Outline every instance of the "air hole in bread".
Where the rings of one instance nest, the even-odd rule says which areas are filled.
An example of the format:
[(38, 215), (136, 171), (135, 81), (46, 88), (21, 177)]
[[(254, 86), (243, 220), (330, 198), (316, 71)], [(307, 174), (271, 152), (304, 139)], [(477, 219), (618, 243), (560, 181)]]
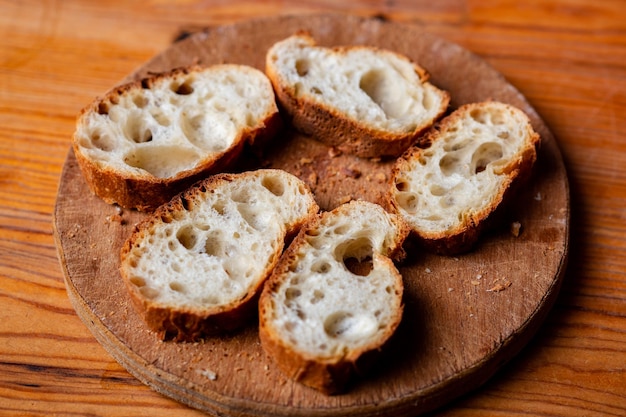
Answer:
[(207, 231), (211, 229), (211, 225), (207, 223), (199, 222), (195, 222), (194, 225), (197, 229), (204, 231)]
[(295, 97), (299, 97), (301, 96), (304, 89), (304, 87), (302, 83), (300, 82), (296, 82), (294, 85), (294, 95)]
[(246, 122), (246, 126), (252, 128), (256, 126), (258, 121), (258, 120), (257, 116), (252, 113), (246, 113), (246, 117), (245, 118)]
[(145, 286), (144, 286), (140, 288), (139, 289), (140, 293), (146, 298), (148, 299), (152, 299), (156, 298), (159, 294), (160, 293), (156, 289)]
[(181, 83), (175, 82), (173, 82), (170, 86), (171, 90), (175, 93), (179, 95), (189, 95), (193, 93), (194, 89), (192, 85), (191, 86), (192, 80), (188, 79)]
[(485, 170), (488, 165), (502, 158), (503, 154), (503, 150), (501, 145), (497, 143), (493, 142), (487, 142), (479, 146), (472, 156), (471, 167), (471, 172), (476, 174), (481, 172)]
[(182, 246), (189, 250), (193, 249), (197, 243), (198, 237), (192, 225), (186, 225), (178, 230), (176, 237)]
[(323, 300), (325, 296), (323, 292), (317, 289), (313, 291), (313, 294), (310, 300), (311, 305), (312, 304), (315, 304)]
[(396, 189), (401, 192), (404, 192), (409, 190), (410, 188), (409, 182), (405, 179), (399, 178), (396, 181)]
[(225, 213), (226, 204), (225, 203), (223, 200), (218, 200), (212, 205), (212, 209), (216, 211), (219, 215), (224, 215)]
[(143, 287), (146, 285), (146, 281), (142, 278), (140, 277), (135, 276), (131, 277), (129, 281), (134, 285), (139, 288)]
[(222, 241), (221, 232), (217, 231), (209, 235), (206, 240), (204, 245), (205, 253), (208, 255), (220, 257), (224, 252), (223, 245)]
[(184, 292), (184, 286), (179, 282), (174, 281), (169, 283), (169, 287), (172, 291), (176, 292), (180, 292), (180, 293)]
[(372, 257), (373, 259), (373, 247), (371, 241), (366, 237), (361, 237), (350, 240), (339, 245), (335, 249), (335, 253), (336, 259), (341, 260), (344, 264), (347, 270), (356, 275), (363, 276), (367, 276), (373, 268)]
[(469, 114), (472, 119), (481, 124), (487, 124), (489, 120), (489, 113), (483, 109), (479, 108), (476, 108), (471, 110)]
[(322, 95), (323, 94), (321, 89), (315, 86), (311, 87), (311, 93), (318, 95)]
[(185, 198), (181, 198), (181, 204), (184, 209), (188, 211), (192, 211), (193, 209), (193, 202), (191, 199)]
[(132, 101), (136, 107), (140, 108), (144, 108), (149, 102), (149, 100), (142, 94), (134, 94), (132, 97)]
[[(186, 139), (194, 145), (206, 151), (213, 152), (218, 152), (226, 150), (230, 145), (235, 136), (235, 126), (231, 121), (223, 120), (219, 123), (211, 122), (209, 117), (205, 113), (189, 114), (182, 112), (179, 122), (181, 129)], [(224, 112), (221, 116), (214, 115), (211, 117), (216, 118), (220, 117), (224, 119), (229, 118)], [(215, 107), (218, 113), (223, 112), (225, 109), (220, 110), (216, 103)]]
[(151, 141), (153, 138), (153, 134), (150, 128), (146, 126), (144, 120), (139, 116), (135, 114), (129, 117), (126, 124), (125, 129), (126, 137), (132, 141), (136, 143), (143, 143)]
[(507, 139), (511, 136), (510, 135), (508, 131), (502, 131), (497, 134), (497, 136), (498, 138), (506, 140)]
[(285, 290), (285, 297), (287, 301), (293, 300), (301, 296), (301, 290), (297, 288), (291, 287), (290, 287)]
[(344, 224), (345, 225), (340, 225), (336, 227), (333, 231), (333, 233), (339, 235), (343, 235), (349, 232), (351, 228), (350, 225)]
[(211, 305), (215, 305), (220, 303), (220, 299), (218, 297), (214, 296), (207, 296), (201, 299), (202, 304)]
[(309, 71), (311, 63), (308, 59), (300, 59), (296, 60), (295, 64), (295, 68), (297, 73), (300, 77), (303, 77), (307, 75)]
[(439, 204), (443, 209), (451, 207), (455, 205), (456, 201), (453, 195), (448, 195), (439, 200)]
[(500, 112), (496, 111), (491, 113), (491, 122), (496, 125), (500, 125), (506, 123), (506, 117)]
[(329, 272), (331, 270), (331, 266), (330, 263), (324, 260), (318, 260), (318, 261), (314, 263), (311, 267), (311, 271), (315, 273), (325, 274)]
[(97, 110), (98, 114), (107, 116), (109, 112), (109, 104), (105, 102), (99, 102)]
[(404, 193), (399, 193), (396, 197), (397, 202), (400, 207), (405, 211), (410, 214), (417, 214), (418, 204), (419, 200), (417, 194), (410, 192), (402, 192)]
[(366, 72), (361, 78), (359, 85), (360, 89), (375, 103), (380, 107), (388, 118), (392, 119), (401, 117), (406, 113), (410, 104), (409, 98), (392, 75), (385, 71), (377, 69)]
[(434, 196), (442, 196), (446, 194), (447, 193), (447, 189), (437, 184), (432, 184), (429, 188), (430, 193)]
[(244, 221), (251, 227), (256, 230), (261, 231), (266, 229), (268, 225), (267, 222), (271, 219), (263, 212), (259, 212), (258, 208), (250, 206), (249, 204), (239, 203), (237, 205), (237, 209), (241, 216)]
[(378, 326), (376, 320), (364, 314), (358, 315), (354, 315), (350, 312), (344, 311), (338, 311), (328, 316), (324, 321), (324, 330), (327, 335), (332, 338), (339, 338), (349, 340), (356, 340), (368, 337), (376, 332)]
[(461, 174), (463, 170), (463, 167), (458, 158), (455, 154), (448, 153), (441, 158), (439, 164), (441, 171), (444, 175), (449, 176), (455, 174)]
[(356, 275), (363, 276), (367, 276), (373, 270), (373, 265), (372, 258), (368, 257), (360, 259), (353, 257), (349, 257), (344, 259), (344, 264), (348, 270), (352, 273)]
[(158, 178), (166, 178), (175, 175), (179, 172), (193, 167), (198, 159), (198, 153), (192, 149), (185, 149), (175, 146), (151, 146), (147, 147), (137, 147), (125, 155), (124, 162), (132, 167), (142, 169)]
[(115, 142), (108, 134), (103, 132), (99, 129), (97, 129), (92, 132), (91, 136), (91, 141), (89, 142), (85, 141), (81, 141), (81, 145), (89, 148), (91, 144), (92, 145), (105, 152), (109, 152), (115, 148)]
[(281, 179), (273, 176), (265, 176), (262, 181), (262, 186), (264, 187), (274, 195), (279, 197), (283, 195), (285, 191), (284, 185)]

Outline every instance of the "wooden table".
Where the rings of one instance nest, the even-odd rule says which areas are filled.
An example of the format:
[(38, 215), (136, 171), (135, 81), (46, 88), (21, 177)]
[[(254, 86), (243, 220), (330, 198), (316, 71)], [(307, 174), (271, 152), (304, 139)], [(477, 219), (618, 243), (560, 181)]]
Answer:
[(438, 412), (443, 416), (498, 415), (595, 416), (626, 415), (626, 168), (626, 8), (621, 0), (588, 2), (571, 0), (487, 1), (413, 1), (289, 2), (195, 1), (107, 2), (39, 0), (0, 2), (0, 286), (0, 415), (108, 415), (190, 416), (203, 414), (162, 396), (140, 383), (107, 354), (76, 315), (67, 296), (53, 238), (52, 216), (60, 174), (66, 158), (77, 112), (96, 95), (102, 93), (185, 33), (211, 25), (285, 13), (341, 12), (365, 16), (380, 15), (392, 21), (415, 23), (434, 34), (465, 47), (488, 61), (525, 95), (554, 133), (567, 165), (571, 189), (572, 215), (569, 265), (557, 303), (532, 342), (484, 386)]

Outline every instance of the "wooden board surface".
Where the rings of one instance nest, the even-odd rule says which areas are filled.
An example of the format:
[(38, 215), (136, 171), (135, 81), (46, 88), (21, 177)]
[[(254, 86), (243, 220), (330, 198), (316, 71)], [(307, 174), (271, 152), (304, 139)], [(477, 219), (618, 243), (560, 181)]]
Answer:
[[(543, 140), (534, 176), (511, 210), (507, 212), (502, 226), (484, 237), (474, 252), (458, 257), (443, 257), (411, 250), (408, 262), (400, 267), (406, 284), (405, 317), (394, 341), (375, 370), (366, 378), (355, 381), (346, 394), (329, 397), (290, 381), (279, 372), (261, 349), (254, 323), (242, 331), (228, 337), (209, 338), (199, 343), (160, 342), (145, 326), (132, 307), (117, 270), (119, 249), (142, 214), (106, 205), (90, 193), (81, 176), (72, 153), (68, 154), (61, 179), (55, 211), (55, 233), (68, 293), (77, 312), (103, 346), (137, 378), (167, 396), (210, 413), (231, 416), (276, 415), (320, 416), (393, 414), (414, 415), (437, 407), (480, 385), (526, 344), (542, 321), (557, 295), (567, 259), (569, 220), (569, 193), (565, 169), (555, 140), (539, 116), (513, 86), (477, 56), (456, 45), (422, 32), (419, 27), (346, 16), (319, 15), (270, 18), (213, 28), (184, 39), (145, 64), (129, 78), (192, 63), (242, 62), (262, 69), (265, 51), (270, 44), (301, 29), (309, 30), (322, 45), (365, 44), (381, 46), (403, 53), (420, 63), (431, 73), (431, 82), (451, 92), (453, 105), (492, 98), (512, 103), (527, 112)], [(287, 169), (311, 184), (323, 207), (329, 208), (350, 197), (374, 199), (390, 166), (334, 154), (308, 138), (285, 134), (259, 164)], [(309, 173), (306, 161), (313, 156), (329, 169)], [(522, 223), (522, 233), (517, 238), (510, 233), (507, 225), (514, 221)]]

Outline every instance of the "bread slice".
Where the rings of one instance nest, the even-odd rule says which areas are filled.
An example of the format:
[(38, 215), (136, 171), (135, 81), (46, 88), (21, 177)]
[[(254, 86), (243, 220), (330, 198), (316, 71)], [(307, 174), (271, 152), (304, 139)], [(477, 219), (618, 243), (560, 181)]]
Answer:
[(278, 100), (292, 119), (293, 125), (299, 130), (341, 151), (363, 157), (397, 157), (409, 146), (446, 111), (450, 95), (427, 82), (428, 76), (425, 70), (404, 56), (390, 51), (367, 46), (358, 46), (329, 48), (318, 46), (308, 34), (300, 33), (276, 43), (269, 49), (266, 58), (266, 72), (274, 87)]
[(83, 109), (78, 118), (73, 141), (73, 148), (83, 174), (93, 192), (108, 203), (116, 203), (123, 207), (151, 210), (168, 201), (176, 194), (207, 175), (226, 169), (237, 157), (246, 143), (273, 136), (280, 127), (280, 120), (271, 83), (261, 71), (242, 65), (215, 65), (217, 66), (180, 68), (115, 88)]
[(318, 207), (310, 191), (303, 182), (285, 171), (268, 169), (234, 174), (218, 174), (198, 183), (159, 208), (137, 226), (121, 249), (121, 274), (135, 304), (151, 329), (157, 331), (161, 338), (192, 341), (202, 336), (237, 329), (256, 313), (258, 296), (266, 279), (279, 259), (287, 239), (293, 236), (306, 219), (318, 213)]
[(260, 339), (263, 347), (286, 375), (304, 384), (329, 394), (341, 392), (352, 374), (365, 372), (373, 356), (393, 334), (401, 320), (403, 309), (403, 280), (391, 259), (399, 260), (405, 255), (401, 245), (409, 232), (407, 227), (399, 217), (388, 213), (379, 205), (363, 201), (352, 201), (316, 217), (304, 226), (284, 254), (265, 286), (259, 302)]
[(394, 165), (388, 197), (388, 209), (400, 214), (411, 227), (414, 235), (423, 243), (439, 253), (452, 254), (467, 251), (475, 244), (489, 217), (510, 198), (517, 183), (528, 177), (536, 158), (536, 150), (540, 143), (540, 136), (534, 131), (526, 114), (510, 105), (494, 101), (489, 101), (464, 105), (452, 113), (424, 137), (432, 144), (425, 149), (411, 148)]

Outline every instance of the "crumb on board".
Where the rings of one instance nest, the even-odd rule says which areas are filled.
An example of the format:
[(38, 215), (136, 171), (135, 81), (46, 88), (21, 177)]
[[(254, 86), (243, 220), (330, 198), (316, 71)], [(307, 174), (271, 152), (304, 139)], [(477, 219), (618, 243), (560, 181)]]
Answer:
[(328, 151), (328, 155), (332, 158), (339, 156), (343, 153), (338, 149), (334, 147), (331, 147)]
[(505, 290), (511, 286), (512, 284), (513, 283), (505, 278), (499, 278), (495, 280), (494, 280), (491, 288), (487, 289), (487, 292), (495, 292), (497, 293)]
[(511, 223), (510, 228), (510, 233), (515, 237), (519, 237), (519, 236), (521, 232), (521, 224), (519, 221), (515, 221)]
[(217, 375), (214, 371), (207, 369), (198, 369), (197, 372), (201, 375), (207, 378), (212, 381), (214, 381), (217, 379)]
[(116, 205), (115, 208), (115, 213), (110, 215), (106, 217), (106, 221), (109, 223), (116, 223), (121, 225), (125, 225), (126, 223), (125, 219), (122, 217), (123, 213), (123, 211), (121, 207)]

